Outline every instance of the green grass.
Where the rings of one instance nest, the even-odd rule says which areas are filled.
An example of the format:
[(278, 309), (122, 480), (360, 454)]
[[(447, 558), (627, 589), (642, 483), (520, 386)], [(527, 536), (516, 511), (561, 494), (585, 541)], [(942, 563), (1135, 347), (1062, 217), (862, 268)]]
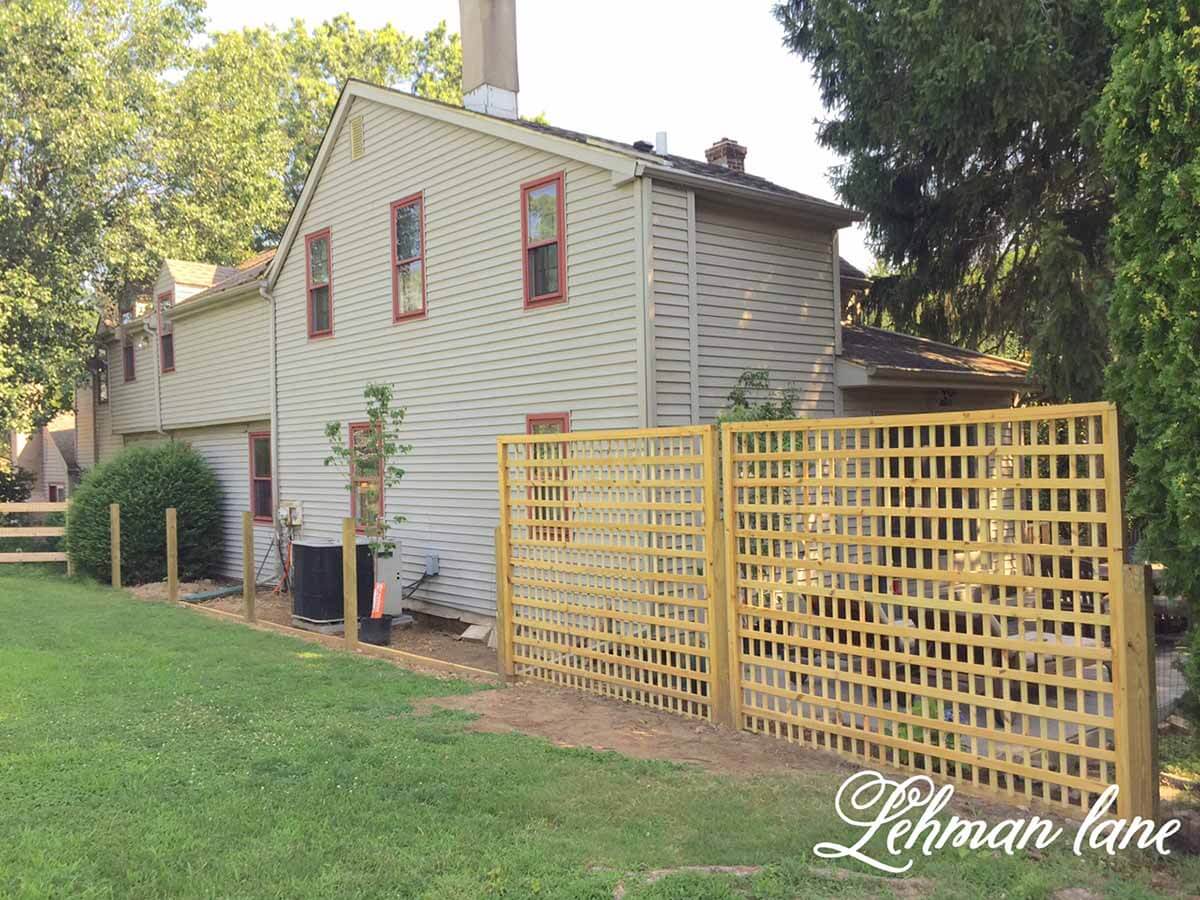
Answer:
[[(737, 781), (666, 763), (637, 761), (606, 753), (558, 748), (532, 737), (468, 732), (463, 713), (411, 714), (414, 699), (477, 689), (465, 683), (422, 678), (389, 665), (218, 621), (166, 604), (141, 603), (107, 589), (52, 576), (0, 574), (0, 896), (25, 897), (609, 897), (623, 872), (690, 865), (763, 865), (766, 871), (750, 880), (684, 873), (648, 886), (626, 879), (630, 898), (878, 896), (880, 884), (836, 881), (812, 870), (832, 866), (810, 852), (817, 841), (852, 837), (832, 816), (833, 781), (827, 774)], [(1048, 897), (1059, 887), (1086, 887), (1110, 897), (1151, 897), (1151, 870), (1141, 858), (1078, 859), (1056, 849), (1037, 860), (952, 851), (918, 863), (912, 874), (934, 881), (928, 896)], [(1158, 865), (1158, 884), (1200, 885), (1198, 862), (1174, 859)]]

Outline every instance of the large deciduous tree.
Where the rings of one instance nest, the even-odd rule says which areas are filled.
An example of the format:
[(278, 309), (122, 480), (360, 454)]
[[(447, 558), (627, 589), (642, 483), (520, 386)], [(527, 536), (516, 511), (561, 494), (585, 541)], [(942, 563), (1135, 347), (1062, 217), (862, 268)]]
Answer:
[(204, 0), (12, 0), (0, 3), (0, 428), (25, 429), (67, 405), (87, 354), (98, 307), (128, 303), (136, 289), (150, 281), (165, 256), (230, 264), (277, 242), (315, 156), (342, 84), (352, 76), (449, 102), (460, 102), (461, 52), (458, 39), (443, 24), (421, 36), (409, 36), (390, 26), (365, 31), (343, 14), (311, 30), (298, 20), (284, 31), (266, 28), (216, 34), (198, 48)]
[(1015, 345), (1031, 350), (1036, 378), (1058, 399), (1092, 399), (1100, 394), (1107, 347), (1105, 316), (1110, 283), (1106, 236), (1112, 209), (1110, 188), (1101, 166), (1092, 113), (1107, 75), (1111, 43), (1096, 0), (966, 0), (954, 3), (920, 0), (786, 0), (775, 7), (788, 46), (812, 64), (830, 117), (819, 124), (819, 141), (846, 158), (834, 175), (842, 200), (866, 213), (870, 239), (891, 274), (878, 280), (871, 291), (867, 313), (930, 337), (988, 349)]
[(1112, 75), (1101, 102), (1104, 159), (1116, 189), (1117, 212), (1112, 231), (1115, 282), (1111, 314), (1114, 360), (1109, 372), (1110, 392), (1135, 438), (1129, 510), (1141, 520), (1141, 556), (1165, 564), (1170, 587), (1200, 600), (1200, 14), (1195, 5), (1167, 0), (1108, 0), (1108, 20), (1117, 38)]
[(165, 93), (164, 73), (181, 62), (187, 42), (200, 24), (198, 1), (190, 0), (12, 0), (0, 4), (0, 427), (26, 429), (68, 402), (96, 316), (89, 297), (109, 262), (104, 245), (107, 231), (124, 219), (132, 199), (146, 189), (144, 160), (154, 118)]

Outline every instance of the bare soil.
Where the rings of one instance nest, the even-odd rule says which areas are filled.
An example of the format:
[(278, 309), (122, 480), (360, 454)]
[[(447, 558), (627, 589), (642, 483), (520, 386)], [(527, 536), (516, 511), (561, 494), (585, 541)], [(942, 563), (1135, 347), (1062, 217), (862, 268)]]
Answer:
[[(496, 651), (479, 642), (462, 640), (461, 635), (469, 626), (465, 623), (417, 613), (411, 626), (393, 628), (390, 646), (398, 650), (494, 672), (498, 669)], [(258, 589), (255, 602), (257, 619), (292, 627), (292, 602), (289, 594), (278, 594), (269, 589)], [(238, 594), (202, 602), (197, 605), (237, 614), (244, 612), (242, 596)], [(157, 582), (127, 589), (142, 600), (167, 600), (166, 582)], [(180, 596), (216, 590), (230, 585), (210, 580), (180, 584)]]

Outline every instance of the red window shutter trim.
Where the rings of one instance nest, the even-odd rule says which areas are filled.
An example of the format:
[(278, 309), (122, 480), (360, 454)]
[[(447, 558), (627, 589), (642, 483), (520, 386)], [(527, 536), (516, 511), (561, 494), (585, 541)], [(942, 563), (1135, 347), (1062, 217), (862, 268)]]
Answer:
[[(334, 288), (331, 228), (327, 227), (305, 236), (305, 275), (306, 287), (305, 298), (307, 331), (309, 339), (332, 337), (334, 332)], [(312, 289), (328, 285), (329, 328), (314, 332), (312, 310)], [(328, 281), (316, 284), (312, 283), (311, 248), (313, 242), (322, 238), (326, 240), (327, 252)]]
[[(395, 201), (389, 207), (391, 246), (389, 253), (391, 260), (393, 315), (393, 323), (414, 319), (423, 318), (427, 315), (426, 289), (427, 269), (425, 259), (426, 243), (423, 192), (418, 192)], [(405, 259), (397, 259), (396, 209), (412, 205), (417, 205), (419, 217), (420, 255)], [(399, 304), (399, 265), (419, 261), (421, 265), (421, 309), (402, 313)]]
[[(565, 180), (563, 171), (521, 184), (520, 205), (522, 240), (522, 260), (524, 305), (526, 309), (565, 303), (567, 298), (566, 222), (565, 215)], [(555, 238), (531, 242), (529, 238), (528, 225), (527, 197), (530, 191), (550, 183), (557, 183), (557, 233)], [(532, 296), (533, 279), (529, 263), (529, 250), (558, 241), (558, 265), (559, 277), (558, 290), (547, 295)]]

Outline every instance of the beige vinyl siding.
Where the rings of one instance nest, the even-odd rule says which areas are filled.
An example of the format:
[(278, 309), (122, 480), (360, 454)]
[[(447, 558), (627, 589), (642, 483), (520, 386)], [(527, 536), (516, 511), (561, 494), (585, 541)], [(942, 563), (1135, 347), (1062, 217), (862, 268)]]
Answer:
[(697, 198), (696, 213), (700, 409), (702, 422), (712, 421), (727, 403), (727, 395), (741, 373), (748, 368), (770, 369), (773, 387), (793, 384), (799, 392), (799, 408), (809, 415), (833, 415), (835, 407), (835, 325), (832, 271), (832, 231), (817, 230), (759, 211), (720, 206)]
[(134, 345), (135, 363), (135, 380), (127, 383), (124, 378), (124, 363), (123, 342), (120, 338), (109, 346), (110, 381), (109, 386), (111, 427), (114, 434), (126, 434), (156, 429), (157, 425), (156, 392), (158, 362), (153, 336), (143, 332), (141, 321), (124, 327), (129, 329), (129, 336)]
[(163, 427), (167, 430), (226, 422), (242, 422), (270, 417), (269, 307), (258, 293), (216, 305), (209, 311), (197, 312), (174, 323), (175, 371), (162, 374)]
[(690, 311), (689, 192), (660, 182), (652, 182), (651, 218), (654, 350), (655, 424), (659, 426), (687, 425), (693, 422), (692, 393), (692, 319)]
[(95, 415), (96, 411), (94, 375), (77, 388), (75, 394), (76, 448), (78, 465), (83, 471), (90, 468), (97, 463), (96, 446), (96, 427)]
[(115, 344), (109, 344), (110, 381), (110, 401), (106, 403), (97, 403), (95, 407), (96, 463), (104, 462), (116, 455), (123, 448), (123, 441), (121, 435), (114, 433), (112, 429), (111, 415), (112, 405), (112, 364), (114, 350), (119, 350), (119, 346)]
[[(171, 434), (173, 440), (189, 444), (212, 465), (220, 485), (221, 493), (220, 505), (223, 533), (221, 566), (215, 574), (240, 580), (242, 576), (242, 513), (250, 509), (249, 462), (249, 434), (253, 432), (269, 432), (269, 422), (261, 422), (181, 430)], [(260, 578), (263, 582), (278, 578), (278, 553), (270, 548), (274, 530), (272, 524), (255, 524), (255, 572), (266, 557)]]
[(44, 465), (44, 441), (47, 439), (43, 429), (39, 428), (26, 435), (13, 432), (14, 450), (12, 462), (17, 467), (33, 477), (29, 499), (35, 501), (46, 501), (45, 479), (41, 476)]
[(70, 480), (68, 466), (48, 426), (42, 428), (42, 446), (43, 460), (42, 471), (40, 480), (45, 497), (49, 498), (49, 488), (50, 484), (56, 484), (69, 491), (70, 487)]
[[(329, 450), (323, 431), (326, 422), (364, 419), (363, 386), (370, 381), (393, 383), (398, 405), (408, 408), (403, 437), (414, 445), (402, 486), (388, 493), (387, 513), (409, 518), (400, 535), (407, 581), (416, 579), (426, 551), (439, 553), (442, 572), (418, 592), (418, 601), (478, 615), (494, 615), (494, 528), (498, 520), (495, 436), (523, 432), (527, 413), (570, 412), (575, 430), (637, 426), (639, 419), (638, 359), (639, 261), (635, 184), (613, 185), (610, 173), (503, 140), (358, 99), (352, 113), (365, 115), (366, 156), (350, 161), (347, 129), (340, 135), (275, 289), (278, 359), (279, 497), (303, 502), (304, 537), (335, 538), (349, 509), (348, 493), (338, 473), (321, 465)], [(523, 308), (520, 183), (565, 170), (568, 303), (528, 311)], [(418, 191), (424, 191), (428, 317), (392, 324), (389, 203)], [(304, 234), (331, 228), (334, 337), (311, 341), (306, 336)]]
[(859, 416), (1001, 408), (1012, 407), (1015, 393), (1010, 390), (990, 390), (968, 389), (947, 392), (934, 388), (865, 388), (843, 391), (843, 416)]

